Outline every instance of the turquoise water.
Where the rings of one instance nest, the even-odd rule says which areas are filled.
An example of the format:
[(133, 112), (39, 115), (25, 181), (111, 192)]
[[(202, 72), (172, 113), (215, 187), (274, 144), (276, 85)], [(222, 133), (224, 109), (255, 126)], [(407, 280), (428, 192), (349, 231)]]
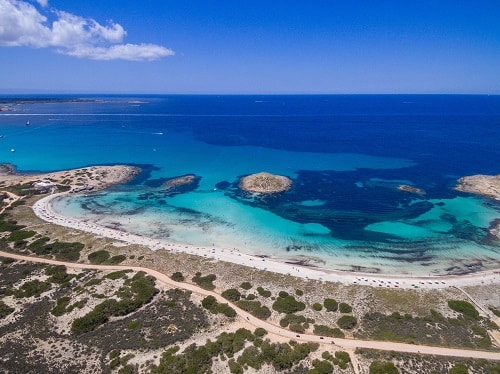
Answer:
[[(51, 171), (97, 164), (134, 164), (143, 166), (144, 173), (130, 184), (99, 193), (60, 200), (55, 207), (61, 213), (100, 222), (104, 225), (180, 243), (236, 248), (244, 252), (270, 256), (287, 261), (302, 261), (335, 269), (416, 274), (469, 272), (500, 266), (500, 245), (487, 234), (489, 225), (500, 216), (499, 202), (455, 192), (452, 188), (460, 176), (481, 173), (497, 174), (500, 156), (497, 144), (500, 139), (500, 100), (493, 102), (487, 97), (416, 96), (411, 99), (395, 96), (318, 96), (306, 97), (272, 96), (264, 103), (257, 97), (148, 96), (144, 97), (104, 97), (75, 102), (42, 100), (11, 106), (0, 114), (0, 159), (25, 171)], [(286, 175), (293, 180), (292, 190), (268, 197), (243, 193), (237, 187), (241, 176), (261, 171)], [(170, 190), (162, 185), (167, 179), (193, 173), (200, 178), (192, 185)], [(424, 196), (396, 190), (401, 183), (424, 189)], [(419, 105), (411, 107), (401, 103), (410, 101)]]

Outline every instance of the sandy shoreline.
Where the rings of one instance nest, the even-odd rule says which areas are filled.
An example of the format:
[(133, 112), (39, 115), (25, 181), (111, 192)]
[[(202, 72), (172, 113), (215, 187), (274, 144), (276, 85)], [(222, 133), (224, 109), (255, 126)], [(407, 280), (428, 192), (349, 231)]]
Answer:
[(113, 166), (94, 166), (64, 171), (35, 175), (28, 175), (16, 174), (12, 171), (0, 173), (0, 184), (5, 187), (21, 184), (33, 185), (42, 180), (58, 185), (67, 187), (67, 192), (52, 193), (40, 199), (32, 205), (32, 209), (39, 218), (51, 223), (91, 233), (98, 236), (110, 238), (124, 243), (142, 245), (154, 251), (163, 250), (171, 252), (181, 252), (199, 256), (209, 259), (228, 262), (266, 271), (317, 280), (389, 288), (443, 288), (453, 286), (491, 284), (500, 282), (500, 269), (486, 271), (461, 275), (423, 276), (418, 276), (394, 274), (377, 274), (342, 271), (290, 263), (266, 257), (251, 255), (241, 252), (236, 248), (227, 248), (181, 244), (152, 238), (98, 225), (87, 220), (67, 217), (56, 213), (51, 206), (53, 201), (70, 193), (90, 190), (95, 191), (104, 189), (110, 186), (128, 181), (140, 172), (139, 168), (121, 165)]
[(181, 252), (195, 255), (210, 259), (229, 262), (262, 270), (305, 278), (339, 283), (365, 285), (374, 287), (397, 288), (436, 288), (456, 287), (473, 285), (490, 284), (500, 282), (500, 269), (455, 276), (450, 275), (436, 276), (415, 276), (389, 275), (345, 272), (286, 263), (243, 253), (234, 248), (207, 247), (175, 243), (151, 238), (101, 226), (87, 221), (63, 216), (55, 212), (52, 208), (52, 200), (63, 197), (67, 193), (57, 193), (42, 198), (33, 205), (33, 210), (38, 217), (48, 222), (67, 227), (76, 229), (131, 244), (141, 245), (149, 248), (154, 251), (165, 250), (172, 252)]

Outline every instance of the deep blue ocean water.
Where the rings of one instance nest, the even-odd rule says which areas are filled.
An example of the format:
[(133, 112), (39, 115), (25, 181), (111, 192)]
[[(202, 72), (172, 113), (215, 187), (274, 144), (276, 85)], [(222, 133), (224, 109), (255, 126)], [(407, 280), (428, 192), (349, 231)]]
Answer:
[[(108, 191), (62, 201), (56, 208), (67, 214), (92, 219), (108, 225), (182, 243), (238, 248), (244, 251), (344, 270), (391, 271), (395, 268), (406, 273), (448, 273), (478, 270), (500, 266), (500, 244), (487, 233), (491, 223), (500, 217), (500, 202), (453, 191), (456, 181), (461, 176), (477, 174), (498, 174), (500, 170), (500, 96), (437, 95), (209, 96), (172, 95), (168, 96), (112, 96), (7, 98), (1, 101), (0, 127), (0, 162), (15, 164), (20, 171), (51, 171), (97, 164), (134, 164), (143, 166), (144, 173), (129, 185), (116, 187)], [(248, 195), (239, 190), (238, 181), (241, 176), (261, 171), (288, 175), (294, 182), (289, 192), (270, 196)], [(162, 184), (169, 179), (188, 174), (197, 175), (196, 184), (169, 190)], [(425, 196), (397, 190), (401, 183), (425, 190)]]

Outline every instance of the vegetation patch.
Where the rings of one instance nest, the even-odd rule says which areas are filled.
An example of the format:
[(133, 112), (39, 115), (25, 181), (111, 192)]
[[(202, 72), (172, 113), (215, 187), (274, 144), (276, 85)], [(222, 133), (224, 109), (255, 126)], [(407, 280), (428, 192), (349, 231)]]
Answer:
[(115, 255), (108, 259), (105, 263), (111, 265), (115, 265), (119, 264), (125, 260), (126, 260), (126, 256), (124, 255)]
[(267, 290), (266, 290), (262, 287), (260, 286), (256, 289), (260, 296), (267, 298), (271, 296), (271, 291)]
[(2, 301), (0, 299), (0, 320), (5, 318), (6, 317), (14, 311), (14, 308), (12, 308), (7, 305)]
[(361, 329), (354, 335), (359, 338), (367, 338), (375, 340), (386, 340), (416, 344), (457, 347), (486, 349), (490, 349), (492, 344), (489, 335), (487, 334), (486, 327), (491, 328), (489, 320), (484, 319), (474, 320), (461, 316), (458, 318), (447, 318), (432, 309), (430, 315), (422, 317), (413, 317), (410, 315), (402, 315), (397, 312), (387, 315), (378, 312), (368, 313), (363, 317), (361, 324)]
[(248, 282), (245, 282), (241, 283), (240, 287), (245, 290), (248, 290), (252, 288), (252, 285)]
[(235, 304), (239, 307), (244, 310), (248, 312), (257, 318), (264, 320), (268, 319), (271, 315), (271, 310), (266, 306), (262, 306), (260, 302), (259, 301), (241, 300)]
[(218, 303), (214, 297), (210, 295), (209, 295), (202, 300), (202, 306), (209, 311), (214, 314), (222, 314), (228, 317), (233, 318), (237, 315), (236, 314), (235, 310), (228, 305), (229, 304)]
[(109, 273), (104, 278), (112, 280), (122, 279), (120, 278), (128, 279), (128, 278), (127, 274), (131, 272), (131, 270), (125, 269), (126, 270), (121, 270)]
[(324, 306), (328, 312), (336, 312), (338, 309), (338, 302), (335, 300), (330, 298), (326, 298), (324, 301)]
[(236, 289), (234, 288), (233, 288), (223, 291), (221, 295), (228, 300), (235, 302), (239, 301), (241, 297), (241, 293)]
[(352, 308), (349, 304), (342, 302), (339, 305), (339, 309), (340, 313), (346, 314), (348, 313), (352, 313)]
[(278, 297), (272, 306), (273, 309), (281, 313), (289, 314), (304, 310), (306, 306), (304, 303), (298, 301), (292, 296), (287, 294), (287, 296), (282, 297)]
[(316, 335), (323, 336), (340, 338), (344, 338), (345, 336), (344, 332), (337, 327), (333, 328), (323, 325), (314, 325), (314, 328), (313, 333)]
[(448, 306), (453, 310), (457, 312), (462, 314), (464, 317), (469, 318), (474, 320), (478, 320), (479, 318), (479, 313), (474, 306), (470, 303), (466, 301), (458, 300), (449, 300), (448, 302)]
[(89, 254), (87, 257), (89, 261), (93, 264), (100, 264), (105, 263), (108, 259), (109, 261), (110, 256), (109, 252), (105, 250), (99, 250)]
[(357, 319), (353, 316), (348, 315), (344, 315), (337, 320), (337, 325), (341, 328), (345, 330), (352, 330), (357, 324)]
[[(218, 358), (222, 361), (229, 359), (227, 363), (230, 373), (243, 373), (245, 369), (250, 367), (257, 371), (261, 370), (264, 365), (270, 365), (278, 372), (290, 371), (310, 354), (316, 350), (319, 345), (312, 343), (298, 344), (293, 342), (287, 343), (271, 343), (267, 340), (261, 340), (262, 334), (256, 330), (253, 335), (248, 329), (238, 329), (235, 333), (221, 333), (215, 341), (207, 340), (207, 344), (200, 346), (191, 344), (182, 353), (177, 345), (165, 351), (162, 356), (159, 365), (151, 367), (151, 372), (155, 374), (174, 373), (212, 373), (212, 364), (214, 359)], [(248, 346), (248, 341), (254, 344)]]
[(197, 272), (193, 278), (192, 277), (192, 281), (200, 287), (204, 289), (211, 290), (215, 289), (215, 285), (213, 283), (216, 279), (216, 275), (214, 274), (210, 274), (206, 276), (202, 276), (200, 272)]
[(13, 231), (7, 238), (8, 241), (14, 242), (22, 240), (28, 239), (36, 235), (36, 232), (35, 231), (31, 231), (17, 230), (18, 231)]
[(47, 282), (43, 282), (39, 280), (35, 279), (35, 280), (24, 282), (18, 289), (14, 289), (8, 288), (4, 290), (6, 296), (12, 295), (17, 298), (39, 297), (42, 293), (47, 291), (51, 289), (51, 283)]
[(399, 372), (392, 362), (373, 361), (370, 365), (369, 369), (369, 373), (372, 374), (398, 374)]
[(135, 311), (145, 304), (151, 301), (154, 296), (158, 291), (155, 287), (155, 279), (147, 275), (143, 272), (138, 272), (131, 279), (127, 279), (124, 284), (126, 290), (121, 292), (122, 295), (131, 295), (118, 301), (115, 299), (108, 299), (96, 306), (95, 309), (84, 316), (73, 321), (71, 329), (73, 333), (80, 334), (91, 331), (108, 321), (109, 317), (114, 316), (122, 316), (127, 315)]
[(170, 278), (174, 281), (179, 282), (183, 282), (185, 279), (182, 273), (180, 272), (174, 272), (171, 276)]
[(48, 243), (49, 238), (44, 237), (39, 239), (28, 245), (28, 249), (32, 252), (36, 254), (41, 256), (48, 255), (53, 255), (56, 259), (64, 261), (76, 261), (79, 259), (81, 250), (84, 248), (84, 244), (77, 242), (57, 242)]

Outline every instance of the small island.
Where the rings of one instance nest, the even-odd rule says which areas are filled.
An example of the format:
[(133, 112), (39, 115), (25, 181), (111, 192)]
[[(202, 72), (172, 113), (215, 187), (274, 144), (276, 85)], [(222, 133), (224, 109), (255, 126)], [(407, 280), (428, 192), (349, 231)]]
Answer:
[(500, 201), (500, 174), (496, 175), (479, 175), (467, 176), (463, 177), (459, 179), (455, 190), (462, 192), (477, 194), (489, 197)]
[(170, 179), (164, 183), (165, 188), (166, 187), (175, 187), (192, 184), (196, 181), (197, 177), (193, 174), (190, 174), (178, 177), (177, 177)]
[(424, 195), (426, 194), (425, 190), (411, 186), (403, 184), (399, 184), (401, 185), (398, 185), (397, 189), (401, 191), (412, 193), (420, 195)]
[(275, 175), (265, 172), (259, 172), (261, 173), (252, 174), (244, 177), (240, 179), (239, 187), (243, 190), (248, 192), (265, 193), (277, 193), (287, 191), (291, 188), (292, 183), (291, 179), (285, 176)]

